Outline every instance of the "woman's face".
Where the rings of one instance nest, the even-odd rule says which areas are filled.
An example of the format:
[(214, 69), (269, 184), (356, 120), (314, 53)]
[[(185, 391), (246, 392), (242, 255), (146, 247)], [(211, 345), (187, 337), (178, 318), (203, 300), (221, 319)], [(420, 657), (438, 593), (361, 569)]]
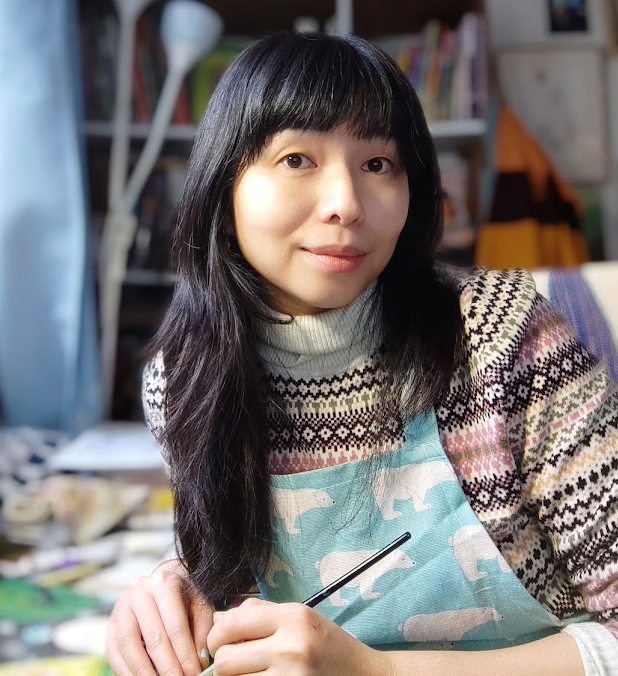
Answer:
[(273, 286), (272, 306), (275, 310), (293, 315), (312, 314), (348, 304), (378, 277), (390, 259), (407, 216), (409, 204), (409, 190), (406, 172), (396, 169), (400, 164), (395, 141), (382, 138), (358, 140), (342, 127), (328, 132), (285, 130), (274, 135), (257, 160), (245, 169), (235, 181), (233, 192), (235, 233), (241, 252), (254, 269)]

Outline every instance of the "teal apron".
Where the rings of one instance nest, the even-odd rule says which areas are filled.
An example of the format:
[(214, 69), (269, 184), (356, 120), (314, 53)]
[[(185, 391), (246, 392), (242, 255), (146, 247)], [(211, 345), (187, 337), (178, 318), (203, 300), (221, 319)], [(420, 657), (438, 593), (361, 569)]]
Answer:
[(563, 623), (533, 598), (514, 574), (470, 506), (441, 445), (433, 411), (406, 425), (404, 446), (392, 453), (291, 475), (273, 475), (271, 479), (275, 509), (275, 537), (272, 562), (259, 586), (263, 598), (278, 602), (303, 601), (408, 530), (412, 539), (317, 606), (317, 610), (366, 644), (382, 649), (427, 648), (479, 650), (503, 647), (535, 640), (559, 631)]

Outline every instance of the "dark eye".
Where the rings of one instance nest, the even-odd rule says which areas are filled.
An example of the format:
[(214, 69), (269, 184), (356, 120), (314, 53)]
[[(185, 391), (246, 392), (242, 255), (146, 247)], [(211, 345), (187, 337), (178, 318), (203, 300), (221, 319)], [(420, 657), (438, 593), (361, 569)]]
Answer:
[(383, 173), (387, 171), (390, 167), (390, 161), (385, 158), (377, 157), (369, 160), (364, 166), (366, 170), (372, 173)]
[(288, 167), (293, 169), (300, 168), (303, 164), (303, 157), (299, 154), (291, 154), (284, 158), (284, 162)]

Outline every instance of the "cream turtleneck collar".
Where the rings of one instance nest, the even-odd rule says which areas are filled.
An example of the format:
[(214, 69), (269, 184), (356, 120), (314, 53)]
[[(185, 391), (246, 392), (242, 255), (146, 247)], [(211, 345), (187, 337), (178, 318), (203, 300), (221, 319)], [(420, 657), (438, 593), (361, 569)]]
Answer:
[(376, 285), (375, 281), (361, 293), (356, 299), (346, 306), (313, 315), (304, 315), (293, 317), (291, 321), (289, 315), (273, 312), (276, 318), (288, 322), (284, 324), (261, 323), (259, 329), (260, 339), (258, 345), (258, 352), (268, 371), (285, 373), (289, 377), (321, 377), (341, 373), (360, 358), (367, 358), (377, 347), (377, 342), (366, 329), (369, 318), (367, 309), (371, 307), (369, 301)]

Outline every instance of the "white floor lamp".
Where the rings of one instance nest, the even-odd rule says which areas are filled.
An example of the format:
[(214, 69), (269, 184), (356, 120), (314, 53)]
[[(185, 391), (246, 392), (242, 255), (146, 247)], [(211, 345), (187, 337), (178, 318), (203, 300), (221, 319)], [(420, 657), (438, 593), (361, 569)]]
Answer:
[(146, 143), (125, 189), (125, 182), (128, 171), (128, 153), (131, 112), (132, 65), (135, 35), (135, 23), (141, 11), (152, 0), (115, 0), (121, 22), (117, 77), (117, 87), (110, 161), (108, 211), (103, 228), (100, 263), (100, 302), (102, 394), (104, 418), (110, 418), (115, 370), (119, 308), (129, 249), (134, 239), (137, 221), (133, 211), (142, 190), (158, 157), (183, 79), (193, 65), (216, 45), (223, 31), (223, 23), (219, 15), (209, 7), (195, 0), (171, 0), (164, 6), (161, 19), (161, 32), (168, 63), (168, 70)]

